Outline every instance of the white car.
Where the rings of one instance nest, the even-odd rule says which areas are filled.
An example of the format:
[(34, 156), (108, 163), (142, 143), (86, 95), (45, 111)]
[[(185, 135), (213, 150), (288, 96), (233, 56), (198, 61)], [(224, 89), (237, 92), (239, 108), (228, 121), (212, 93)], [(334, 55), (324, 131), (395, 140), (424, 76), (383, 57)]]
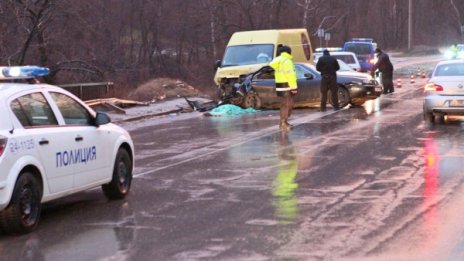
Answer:
[[(134, 157), (133, 141), (127, 131), (111, 123), (109, 118), (106, 114), (94, 111), (75, 96), (61, 88), (47, 84), (33, 83), (32, 78), (46, 75), (49, 69), (33, 66), (24, 67), (0, 67), (0, 221), (0, 230), (7, 234), (18, 234), (30, 232), (37, 227), (41, 211), (41, 203), (101, 185), (104, 193), (109, 199), (122, 199), (128, 194), (131, 186)], [(28, 79), (30, 83), (17, 83), (19, 78)], [(4, 82), (13, 79), (17, 82)]]
[(424, 119), (429, 122), (434, 123), (437, 118), (441, 123), (446, 115), (464, 115), (464, 60), (449, 60), (440, 62), (437, 64), (433, 71), (430, 79), (424, 87), (425, 97), (423, 105), (423, 111)]
[[(330, 52), (330, 55), (339, 60), (341, 60), (344, 62), (355, 71), (361, 71), (361, 67), (355, 53), (351, 52), (339, 51), (332, 51), (334, 52)], [(314, 55), (314, 62), (317, 63), (317, 60), (324, 54), (321, 52), (315, 52)]]

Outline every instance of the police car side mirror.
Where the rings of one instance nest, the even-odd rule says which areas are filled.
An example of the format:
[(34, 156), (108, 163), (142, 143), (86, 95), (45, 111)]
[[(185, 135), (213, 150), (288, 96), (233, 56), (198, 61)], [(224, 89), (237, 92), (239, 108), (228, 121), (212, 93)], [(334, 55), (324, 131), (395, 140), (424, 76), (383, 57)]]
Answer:
[(221, 67), (222, 60), (221, 62), (221, 60), (217, 60), (214, 65), (214, 70), (216, 70), (220, 67)]
[(103, 112), (97, 112), (96, 115), (95, 120), (95, 124), (98, 128), (100, 125), (104, 125), (110, 123), (111, 121), (110, 117), (105, 113)]
[(310, 73), (305, 73), (304, 76), (306, 79), (310, 80), (314, 79), (314, 76)]

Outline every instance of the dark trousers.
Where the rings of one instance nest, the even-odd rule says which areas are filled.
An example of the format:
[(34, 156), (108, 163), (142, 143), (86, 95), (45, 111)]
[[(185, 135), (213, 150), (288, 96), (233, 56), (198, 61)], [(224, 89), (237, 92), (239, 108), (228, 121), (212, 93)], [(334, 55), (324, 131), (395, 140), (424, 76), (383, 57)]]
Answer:
[(330, 89), (331, 95), (334, 110), (339, 108), (338, 101), (338, 96), (337, 79), (336, 75), (323, 75), (322, 78), (320, 90), (321, 92), (321, 110), (325, 110), (326, 108), (327, 98), (328, 92)]
[(384, 89), (383, 93), (386, 94), (386, 93), (390, 93), (394, 92), (393, 76), (393, 74), (391, 73), (381, 73), (382, 82)]
[(291, 115), (293, 109), (294, 101), (293, 94), (289, 91), (284, 91), (282, 92), (278, 92), (280, 97), (281, 97), (280, 114), (280, 118), (281, 122), (282, 120), (287, 121), (288, 119)]

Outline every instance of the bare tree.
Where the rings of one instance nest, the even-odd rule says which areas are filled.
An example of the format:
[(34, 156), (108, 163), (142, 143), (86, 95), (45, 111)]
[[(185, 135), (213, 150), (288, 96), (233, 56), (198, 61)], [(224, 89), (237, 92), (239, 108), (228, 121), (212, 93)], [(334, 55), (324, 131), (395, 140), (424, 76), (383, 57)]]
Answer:
[(18, 52), (18, 57), (15, 63), (20, 65), (24, 64), (25, 58), (35, 37), (38, 43), (40, 56), (40, 64), (44, 65), (47, 63), (48, 59), (45, 37), (45, 32), (47, 24), (51, 18), (52, 12), (53, 2), (49, 0), (27, 1), (19, 0), (15, 0), (15, 3), (19, 5), (17, 16), (18, 22), (22, 25), (23, 29), (27, 32), (27, 36), (21, 48)]
[(463, 41), (464, 39), (464, 16), (461, 12), (460, 10), (463, 10), (464, 6), (462, 5), (464, 5), (463, 1), (461, 1), (459, 2), (460, 6), (459, 7), (461, 8), (458, 8), (458, 5), (457, 5), (455, 0), (450, 0), (450, 2), (456, 14), (456, 19), (458, 23), (459, 27), (459, 30), (461, 34), (461, 41)]
[(316, 9), (316, 7), (312, 7), (313, 5), (313, 0), (301, 0), (297, 2), (297, 5), (304, 9), (303, 13), (302, 24), (303, 27), (307, 27), (308, 25), (308, 21), (310, 13)]

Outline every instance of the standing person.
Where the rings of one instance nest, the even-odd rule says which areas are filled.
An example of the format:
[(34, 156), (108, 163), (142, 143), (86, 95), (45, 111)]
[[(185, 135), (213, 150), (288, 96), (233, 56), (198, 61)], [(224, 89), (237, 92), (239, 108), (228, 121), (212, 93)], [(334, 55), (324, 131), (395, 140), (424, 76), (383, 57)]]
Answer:
[(336, 73), (340, 68), (338, 63), (336, 59), (330, 55), (329, 51), (326, 48), (323, 52), (323, 56), (320, 57), (316, 65), (316, 69), (320, 72), (322, 77), (320, 90), (321, 92), (321, 98), (320, 111), (326, 111), (327, 96), (329, 89), (332, 95), (333, 109), (335, 110), (339, 110), (338, 98), (337, 77)]
[(458, 53), (457, 44), (455, 43), (456, 44), (452, 44), (449, 50), (451, 58), (450, 56), (450, 59), (456, 59), (458, 55)]
[(280, 114), (280, 122), (279, 126), (281, 130), (287, 131), (294, 127), (288, 123), (288, 119), (292, 112), (294, 101), (293, 96), (297, 94), (297, 80), (294, 64), (292, 59), (291, 50), (290, 46), (280, 45), (279, 44), (277, 56), (270, 62), (269, 66), (274, 69), (276, 88), (277, 96), (281, 97)]
[(385, 94), (394, 92), (393, 77), (393, 71), (394, 69), (388, 55), (381, 50), (382, 49), (377, 48), (375, 51), (376, 57), (377, 55), (378, 60), (374, 66), (372, 68), (372, 72), (374, 72), (378, 69), (381, 73), (381, 78), (384, 89), (383, 93)]

